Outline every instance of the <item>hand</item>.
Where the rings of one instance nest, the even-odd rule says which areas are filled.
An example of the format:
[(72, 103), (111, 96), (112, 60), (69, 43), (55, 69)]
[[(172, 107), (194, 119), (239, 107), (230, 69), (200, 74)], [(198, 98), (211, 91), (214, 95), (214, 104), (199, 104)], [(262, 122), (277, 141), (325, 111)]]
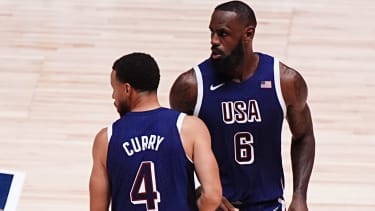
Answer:
[(293, 198), (289, 207), (288, 211), (308, 211), (307, 203), (305, 199), (301, 197), (293, 197)]
[(239, 209), (234, 207), (223, 195), (221, 203), (219, 207), (219, 208), (216, 209), (216, 211), (239, 211)]

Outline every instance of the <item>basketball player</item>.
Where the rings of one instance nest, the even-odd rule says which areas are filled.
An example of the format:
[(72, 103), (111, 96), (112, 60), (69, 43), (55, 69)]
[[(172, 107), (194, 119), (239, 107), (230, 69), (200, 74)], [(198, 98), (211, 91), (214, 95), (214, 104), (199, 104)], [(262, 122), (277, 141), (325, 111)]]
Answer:
[[(160, 78), (158, 65), (150, 55), (142, 53), (132, 53), (115, 60), (111, 74), (111, 83), (113, 90), (112, 96), (116, 108), (121, 117), (107, 128), (102, 129), (96, 136), (93, 146), (93, 166), (90, 179), (90, 211), (107, 211), (110, 204), (113, 211), (176, 210), (183, 211), (202, 210), (213, 211), (219, 206), (222, 194), (217, 163), (211, 149), (210, 137), (208, 129), (200, 119), (169, 109), (160, 106), (157, 96), (157, 90)], [(196, 200), (194, 184), (194, 168), (202, 186), (202, 195)]]
[(218, 163), (224, 198), (233, 204), (226, 209), (238, 208), (243, 211), (285, 210), (283, 197), (284, 181), (281, 152), (281, 136), (283, 120), (286, 116), (292, 134), (291, 149), (291, 155), (293, 175), (293, 196), (289, 207), (290, 211), (304, 211), (308, 210), (306, 199), (308, 185), (313, 166), (315, 150), (315, 142), (312, 121), (307, 99), (307, 86), (302, 76), (295, 70), (280, 62), (274, 57), (261, 53), (253, 51), (253, 40), (257, 22), (253, 10), (246, 4), (240, 1), (230, 1), (218, 5), (213, 12), (209, 26), (211, 33), (211, 57), (179, 76), (174, 83), (170, 92), (170, 104), (172, 108), (190, 114), (198, 115), (208, 126), (212, 139), (212, 147)]

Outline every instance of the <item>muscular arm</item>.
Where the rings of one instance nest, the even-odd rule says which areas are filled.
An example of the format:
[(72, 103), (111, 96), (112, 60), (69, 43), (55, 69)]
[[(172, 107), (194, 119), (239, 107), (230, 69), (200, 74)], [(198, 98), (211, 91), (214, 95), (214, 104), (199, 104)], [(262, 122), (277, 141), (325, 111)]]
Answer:
[(107, 135), (107, 129), (102, 129), (96, 136), (94, 141), (92, 153), (93, 157), (93, 165), (91, 173), (89, 185), (90, 195), (90, 211), (108, 211), (110, 198), (108, 178), (106, 167), (106, 162), (108, 146)]
[(221, 200), (222, 192), (219, 175), (218, 165), (211, 149), (211, 140), (209, 132), (203, 121), (196, 117), (190, 116), (186, 116), (184, 120), (182, 129), (181, 134), (185, 151), (188, 156), (193, 160), (197, 176), (201, 184), (201, 193), (197, 201), (198, 205), (200, 211), (214, 211), (219, 205)]
[[(194, 112), (194, 108), (196, 103), (197, 97), (197, 81), (194, 70), (190, 69), (179, 76), (174, 83), (170, 91), (169, 100), (171, 108), (175, 109), (182, 112), (192, 115)], [(219, 210), (236, 210), (223, 195)], [(197, 189), (197, 195), (200, 196), (199, 200), (201, 205), (202, 198), (205, 201), (206, 196), (201, 196), (201, 192), (202, 193), (206, 192), (203, 190), (202, 185)], [(198, 170), (196, 169), (198, 174), (199, 180), (206, 180), (210, 181), (208, 176), (208, 179), (204, 179), (204, 173), (199, 176)], [(194, 129), (190, 133), (195, 134)], [(197, 152), (202, 150), (198, 147)], [(205, 168), (204, 165), (205, 162), (201, 162), (203, 163), (203, 168)], [(204, 147), (200, 147), (204, 151)], [(219, 184), (220, 188), (221, 186), (220, 182)], [(197, 162), (194, 163), (197, 165)], [(195, 145), (199, 146), (199, 144)], [(199, 160), (198, 165), (199, 167)]]
[(281, 80), (281, 85), (283, 94), (287, 108), (287, 120), (292, 134), (291, 149), (291, 156), (293, 176), (293, 196), (289, 211), (303, 211), (307, 210), (306, 195), (309, 181), (313, 166), (315, 154), (315, 140), (313, 130), (313, 126), (309, 107), (306, 101), (307, 99), (307, 87), (305, 82), (301, 75), (296, 71), (281, 63), (280, 62)]
[(193, 114), (197, 96), (197, 82), (195, 74), (193, 69), (191, 69), (181, 74), (176, 80), (172, 86), (169, 96), (169, 101), (171, 108), (175, 109), (182, 112), (192, 115)]

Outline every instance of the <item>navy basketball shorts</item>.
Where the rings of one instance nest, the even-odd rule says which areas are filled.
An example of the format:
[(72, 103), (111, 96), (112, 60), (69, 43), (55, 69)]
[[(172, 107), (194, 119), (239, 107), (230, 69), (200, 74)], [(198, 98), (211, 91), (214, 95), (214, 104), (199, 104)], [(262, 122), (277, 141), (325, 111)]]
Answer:
[(253, 204), (249, 204), (238, 202), (232, 202), (233, 205), (241, 211), (285, 211), (285, 203), (283, 198), (279, 198), (274, 200)]

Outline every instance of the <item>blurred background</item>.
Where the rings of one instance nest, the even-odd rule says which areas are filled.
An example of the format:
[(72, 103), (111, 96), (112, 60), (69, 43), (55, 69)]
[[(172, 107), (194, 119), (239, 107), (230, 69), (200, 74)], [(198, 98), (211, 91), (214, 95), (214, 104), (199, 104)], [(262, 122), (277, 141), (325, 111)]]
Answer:
[[(154, 56), (161, 69), (161, 84), (158, 93), (163, 106), (169, 107), (168, 100), (169, 89), (177, 76), (210, 55), (210, 34), (208, 26), (214, 6), (224, 1), (204, 0), (79, 0), (58, 1), (54, 0), (0, 0), (0, 169), (25, 172), (26, 176), (18, 207), (19, 211), (67, 210), (76, 211), (88, 210), (88, 182), (92, 164), (91, 149), (95, 134), (118, 118), (111, 96), (110, 74), (113, 61), (123, 55), (135, 51), (147, 52)], [(297, 70), (304, 76), (309, 88), (309, 102), (313, 117), (316, 140), (316, 160), (309, 186), (308, 199), (310, 210), (325, 211), (375, 210), (375, 123), (375, 23), (375, 2), (371, 0), (352, 1), (346, 0), (255, 0), (246, 2), (255, 10), (258, 21), (254, 43), (255, 50), (273, 55)], [(286, 184), (285, 196), (287, 204), (291, 201), (292, 174), (290, 166), (290, 134), (285, 121), (283, 150)]]

